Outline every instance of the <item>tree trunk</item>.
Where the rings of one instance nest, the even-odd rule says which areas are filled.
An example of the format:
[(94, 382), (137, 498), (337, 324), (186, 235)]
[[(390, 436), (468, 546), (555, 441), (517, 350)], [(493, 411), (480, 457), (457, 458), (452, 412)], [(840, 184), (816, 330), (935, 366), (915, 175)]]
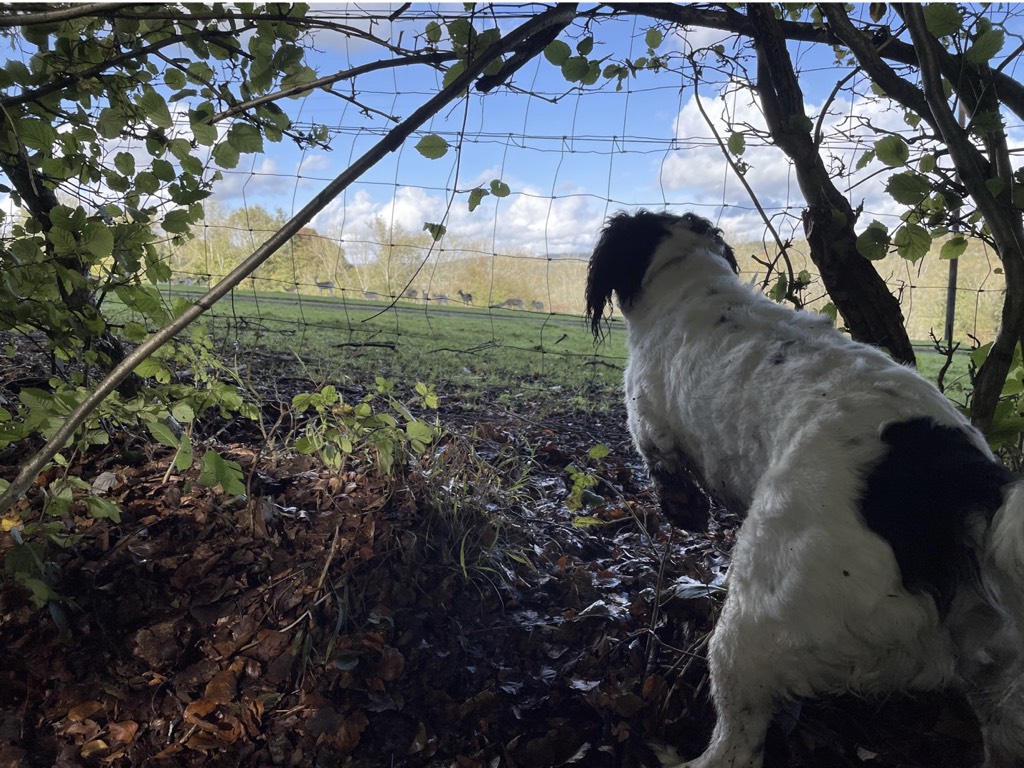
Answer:
[(857, 216), (849, 202), (833, 183), (812, 136), (813, 124), (804, 111), (804, 100), (782, 30), (771, 5), (750, 4), (747, 11), (752, 23), (758, 63), (757, 89), (772, 139), (793, 162), (799, 185), (808, 204), (803, 219), (812, 259), (819, 270), (825, 287), (845, 321), (854, 339), (882, 347), (898, 361), (914, 365), (915, 358), (899, 304), (873, 266), (857, 249), (855, 226)]

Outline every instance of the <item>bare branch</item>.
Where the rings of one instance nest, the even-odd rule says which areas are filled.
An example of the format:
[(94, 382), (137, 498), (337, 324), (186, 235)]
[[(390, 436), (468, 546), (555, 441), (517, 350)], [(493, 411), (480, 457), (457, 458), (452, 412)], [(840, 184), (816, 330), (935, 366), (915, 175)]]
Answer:
[[(99, 2), (99, 3), (84, 4), (53, 10), (6, 13), (0, 16), (0, 28), (19, 27), (37, 24), (44, 24), (92, 16), (107, 16), (122, 9), (132, 7), (134, 3), (123, 3), (115, 4)], [(13, 10), (18, 7), (7, 5), (8, 11)]]

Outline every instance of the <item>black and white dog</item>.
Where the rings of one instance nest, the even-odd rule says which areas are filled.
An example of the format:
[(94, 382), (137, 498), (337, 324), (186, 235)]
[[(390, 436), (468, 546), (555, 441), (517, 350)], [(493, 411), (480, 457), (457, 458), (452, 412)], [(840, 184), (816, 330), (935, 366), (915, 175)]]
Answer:
[(694, 473), (708, 493), (745, 515), (734, 550), (725, 605), (711, 639), (709, 658), (717, 720), (710, 745), (692, 768), (759, 768), (768, 723), (777, 705), (803, 697), (849, 691), (869, 693), (963, 687), (979, 719), (986, 747), (986, 768), (1024, 767), (1024, 490), (993, 457), (982, 436), (931, 383), (876, 348), (853, 341), (834, 329), (827, 318), (782, 307), (739, 282), (734, 254), (712, 223), (697, 216), (644, 212), (615, 214), (605, 226), (589, 265), (586, 299), (592, 330), (598, 336), (613, 293), (629, 326), (625, 392), (630, 432), (663, 499)]

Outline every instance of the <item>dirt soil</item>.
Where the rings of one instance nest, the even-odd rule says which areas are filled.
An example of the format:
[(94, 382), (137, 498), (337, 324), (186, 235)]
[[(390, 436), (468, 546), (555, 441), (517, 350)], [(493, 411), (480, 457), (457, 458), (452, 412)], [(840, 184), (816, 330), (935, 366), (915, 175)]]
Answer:
[[(415, 766), (542, 768), (548, 766), (658, 766), (651, 740), (672, 744), (684, 758), (700, 753), (713, 725), (704, 652), (720, 601), (737, 520), (718, 509), (706, 535), (687, 535), (663, 521), (623, 427), (622, 411), (597, 415), (540, 409), (521, 412), (449, 402), (439, 417), (449, 434), (425, 458), (386, 478), (359, 464), (337, 472), (263, 444), (261, 435), (244, 423), (227, 422), (205, 437), (246, 471), (250, 492), (244, 500), (198, 485), (196, 469), (174, 473), (169, 451), (123, 434), (77, 469), (89, 483), (101, 478), (107, 495), (124, 509), (121, 523), (91, 519), (76, 505), (66, 519), (67, 530), (82, 537), (72, 549), (51, 552), (62, 604), (36, 612), (22, 589), (4, 580), (0, 604), (0, 768), (58, 766)], [(965, 705), (954, 696), (930, 695), (879, 702), (848, 697), (814, 702), (780, 713), (769, 737), (766, 766), (962, 767), (981, 761), (979, 731)], [(586, 508), (570, 511), (571, 464), (598, 480), (581, 495)], [(36, 491), (20, 513), (29, 520), (41, 504)], [(0, 476), (11, 478), (18, 456), (7, 455)], [(587, 457), (598, 443), (611, 448), (607, 457)]]

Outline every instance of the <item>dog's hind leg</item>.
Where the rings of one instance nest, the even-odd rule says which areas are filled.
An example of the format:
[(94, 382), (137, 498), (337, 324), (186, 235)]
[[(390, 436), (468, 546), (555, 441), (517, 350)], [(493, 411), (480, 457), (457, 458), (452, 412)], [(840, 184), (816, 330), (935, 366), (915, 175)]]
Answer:
[(711, 689), (717, 717), (709, 746), (700, 757), (684, 764), (679, 768), (761, 768), (766, 733), (777, 702), (778, 682), (775, 678), (773, 660), (764, 656), (765, 647), (752, 647), (751, 639), (758, 634), (745, 624), (736, 600), (729, 596), (711, 640), (709, 651), (711, 674)]

